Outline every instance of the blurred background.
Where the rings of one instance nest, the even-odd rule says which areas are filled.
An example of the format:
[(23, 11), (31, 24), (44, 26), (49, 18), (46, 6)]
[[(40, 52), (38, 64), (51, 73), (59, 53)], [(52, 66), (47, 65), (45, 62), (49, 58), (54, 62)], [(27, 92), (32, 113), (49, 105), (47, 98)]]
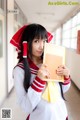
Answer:
[[(8, 0), (0, 0), (0, 113), (2, 108), (11, 108), (12, 110), (12, 120), (21, 120), (26, 118), (26, 114), (17, 106), (14, 85), (14, 81), (12, 77), (12, 71), (17, 62), (17, 54), (15, 48), (10, 44), (10, 40), (14, 33), (22, 26), (26, 24), (33, 23), (38, 23), (44, 26), (48, 31), (52, 33), (54, 37), (53, 36), (52, 44), (61, 45), (59, 46), (64, 46), (66, 50), (66, 65), (70, 70), (70, 71), (72, 82), (71, 88), (65, 96), (67, 100), (66, 102), (69, 114), (69, 120), (80, 120), (80, 61), (80, 40), (78, 35), (80, 28), (80, 1), (78, 0), (62, 0), (60, 1), (54, 0)], [(0, 115), (0, 120), (1, 120), (1, 113)]]

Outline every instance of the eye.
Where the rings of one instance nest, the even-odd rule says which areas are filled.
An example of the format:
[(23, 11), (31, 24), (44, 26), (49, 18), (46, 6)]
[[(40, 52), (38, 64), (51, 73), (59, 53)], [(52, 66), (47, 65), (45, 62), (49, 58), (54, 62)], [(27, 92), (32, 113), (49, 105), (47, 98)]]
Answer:
[(34, 39), (34, 42), (37, 43), (39, 42), (39, 39)]

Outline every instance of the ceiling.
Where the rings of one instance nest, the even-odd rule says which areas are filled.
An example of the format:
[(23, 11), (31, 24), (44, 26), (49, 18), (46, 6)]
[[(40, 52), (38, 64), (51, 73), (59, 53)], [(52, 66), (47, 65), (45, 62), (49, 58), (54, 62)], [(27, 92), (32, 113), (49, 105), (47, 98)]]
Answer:
[(65, 20), (70, 19), (68, 18), (74, 14), (74, 10), (75, 12), (80, 6), (80, 5), (52, 5), (55, 4), (67, 4), (65, 3), (70, 4), (68, 3), (72, 4), (75, 3), (73, 4), (77, 3), (76, 4), (80, 3), (80, 1), (78, 0), (60, 0), (62, 1), (54, 0), (49, 1), (51, 0), (15, 0), (16, 2), (19, 6), (25, 15), (27, 19), (28, 23), (38, 23), (44, 26), (44, 28), (45, 26), (47, 30), (51, 32), (55, 30), (56, 28), (57, 27), (61, 25), (63, 23), (64, 23)]

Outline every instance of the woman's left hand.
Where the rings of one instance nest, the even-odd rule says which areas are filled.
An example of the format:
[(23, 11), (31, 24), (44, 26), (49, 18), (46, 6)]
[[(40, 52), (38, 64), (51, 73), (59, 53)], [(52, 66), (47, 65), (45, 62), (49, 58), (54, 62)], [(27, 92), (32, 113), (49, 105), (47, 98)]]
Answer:
[(67, 78), (69, 78), (70, 74), (70, 73), (69, 69), (65, 66), (63, 65), (62, 65), (58, 66), (58, 68), (56, 70), (56, 74), (59, 76), (63, 76)]

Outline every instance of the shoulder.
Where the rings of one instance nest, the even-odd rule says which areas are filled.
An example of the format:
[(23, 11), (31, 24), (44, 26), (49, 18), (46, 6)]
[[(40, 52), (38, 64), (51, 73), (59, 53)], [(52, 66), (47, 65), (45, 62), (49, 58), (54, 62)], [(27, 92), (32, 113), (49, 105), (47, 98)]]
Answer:
[(19, 72), (24, 73), (24, 69), (20, 68), (22, 67), (16, 66), (13, 70), (13, 72), (19, 73), (21, 73)]
[(13, 71), (19, 72), (18, 71), (24, 72), (22, 71), (24, 71), (24, 67), (23, 62), (19, 62), (19, 64), (18, 62), (16, 66), (15, 66)]
[(18, 66), (16, 66), (13, 70), (13, 74), (14, 84), (17, 85), (18, 84), (19, 85), (23, 83), (24, 79), (24, 70)]
[(20, 68), (22, 67), (16, 66), (13, 70), (13, 77), (16, 78), (23, 78), (24, 76), (24, 69)]
[(16, 65), (17, 68), (17, 66), (23, 69), (24, 71), (24, 65), (22, 61), (20, 62)]

